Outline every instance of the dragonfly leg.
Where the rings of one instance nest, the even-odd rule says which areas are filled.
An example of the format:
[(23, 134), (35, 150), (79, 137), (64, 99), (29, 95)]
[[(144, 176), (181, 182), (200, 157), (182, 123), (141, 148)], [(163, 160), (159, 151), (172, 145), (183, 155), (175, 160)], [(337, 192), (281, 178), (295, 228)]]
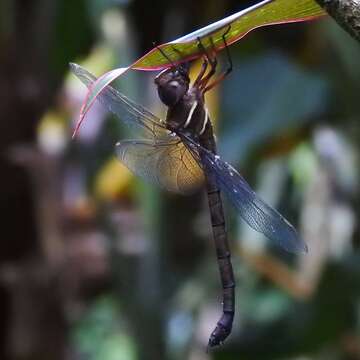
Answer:
[(203, 93), (204, 93), (210, 90), (216, 86), (222, 81), (232, 72), (233, 66), (232, 60), (229, 48), (226, 40), (226, 36), (230, 30), (231, 29), (231, 25), (229, 25), (227, 29), (222, 36), (226, 53), (227, 55), (228, 64), (228, 68), (214, 81), (212, 83), (208, 85), (204, 88)]
[(177, 53), (178, 55), (182, 56), (182, 52), (174, 46), (172, 46), (173, 51)]
[(196, 79), (193, 84), (194, 87), (198, 87), (207, 69), (208, 63), (207, 59), (205, 57), (204, 60), (202, 64), (202, 67)]
[(231, 28), (231, 25), (229, 25), (229, 26), (222, 36), (227, 57), (228, 64), (228, 68), (225, 72), (228, 74), (232, 71), (233, 67), (233, 64), (230, 52), (229, 47), (226, 40), (226, 36), (229, 32)]
[(175, 65), (174, 63), (169, 56), (165, 53), (163, 49), (160, 48), (157, 44), (153, 43), (153, 44), (165, 59), (171, 63), (172, 67), (176, 66)]
[[(204, 55), (205, 60), (209, 63), (211, 67), (210, 70), (206, 76), (201, 79), (198, 84), (198, 88), (201, 90), (205, 87), (209, 81), (214, 75), (216, 71), (217, 65), (217, 59), (215, 53), (211, 55), (208, 52), (205, 48), (200, 38), (198, 38), (198, 47), (199, 49)], [(212, 43), (212, 38), (211, 41)]]

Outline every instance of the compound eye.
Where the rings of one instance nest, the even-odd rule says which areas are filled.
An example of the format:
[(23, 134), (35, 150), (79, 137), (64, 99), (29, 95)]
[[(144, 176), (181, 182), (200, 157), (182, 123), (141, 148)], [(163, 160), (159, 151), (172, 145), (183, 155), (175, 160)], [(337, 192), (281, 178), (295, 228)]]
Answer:
[(171, 69), (167, 68), (163, 70), (158, 74), (157, 75), (155, 78), (155, 82), (159, 81), (159, 79), (170, 71), (170, 70)]

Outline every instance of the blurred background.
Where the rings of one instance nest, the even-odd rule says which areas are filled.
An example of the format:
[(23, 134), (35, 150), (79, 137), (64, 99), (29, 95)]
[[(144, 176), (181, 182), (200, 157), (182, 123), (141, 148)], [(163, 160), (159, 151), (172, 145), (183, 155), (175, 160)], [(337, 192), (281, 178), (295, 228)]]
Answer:
[[(279, 210), (298, 228), (311, 250), (306, 256), (293, 256), (274, 246), (243, 223), (233, 208), (226, 203), (226, 213), (237, 285), (237, 304), (233, 332), (223, 347), (209, 353), (205, 352), (207, 340), (221, 312), (221, 294), (206, 200), (202, 191), (188, 198), (165, 193), (132, 176), (114, 157), (114, 144), (129, 135), (129, 131), (97, 105), (92, 108), (76, 140), (70, 139), (86, 89), (69, 71), (68, 62), (76, 61), (98, 76), (115, 67), (128, 65), (153, 47), (153, 43), (169, 41), (255, 3), (251, 1), (213, 0), (184, 1), (98, 0), (1, 0), (0, 5), (0, 155), (1, 169), (0, 186), (0, 360), (89, 360), (188, 359), (192, 360), (269, 359), (360, 359), (360, 332), (359, 171), (360, 129), (359, 124), (360, 46), (329, 18), (307, 23), (275, 26), (256, 30), (230, 48), (234, 64), (233, 73), (207, 98), (217, 130), (220, 153), (239, 170), (262, 197)], [(152, 73), (133, 72), (118, 81), (117, 86), (128, 96), (162, 116), (164, 112), (156, 96)]]

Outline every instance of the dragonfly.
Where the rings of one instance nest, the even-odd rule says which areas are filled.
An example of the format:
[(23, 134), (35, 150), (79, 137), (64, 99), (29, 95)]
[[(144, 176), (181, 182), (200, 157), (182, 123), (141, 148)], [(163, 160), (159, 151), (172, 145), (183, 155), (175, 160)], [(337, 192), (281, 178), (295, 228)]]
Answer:
[[(167, 114), (165, 119), (159, 118), (146, 108), (130, 99), (109, 84), (97, 98), (109, 111), (138, 132), (139, 140), (122, 140), (116, 144), (116, 157), (136, 175), (169, 191), (184, 194), (192, 193), (194, 189), (204, 185), (206, 189), (213, 235), (222, 288), (222, 314), (209, 338), (208, 348), (222, 344), (231, 333), (235, 311), (235, 281), (231, 259), (231, 253), (227, 235), (221, 193), (225, 193), (248, 225), (288, 251), (294, 253), (307, 252), (307, 247), (293, 226), (278, 212), (259, 197), (235, 168), (218, 156), (213, 128), (205, 101), (204, 95), (222, 81), (232, 70), (231, 58), (226, 46), (229, 63), (228, 68), (220, 74), (216, 75), (217, 63), (216, 54), (209, 54), (198, 38), (199, 46), (203, 52), (203, 60), (202, 67), (192, 84), (189, 75), (190, 63), (173, 64), (158, 74), (154, 80), (160, 100), (167, 106)], [(70, 64), (72, 71), (89, 89), (97, 78), (79, 65)], [(224, 33), (223, 39), (226, 45), (226, 39)]]

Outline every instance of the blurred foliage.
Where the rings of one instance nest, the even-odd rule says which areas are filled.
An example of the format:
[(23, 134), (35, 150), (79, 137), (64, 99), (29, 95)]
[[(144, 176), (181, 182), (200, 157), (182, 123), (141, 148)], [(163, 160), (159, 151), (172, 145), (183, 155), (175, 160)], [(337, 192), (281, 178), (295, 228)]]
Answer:
[(57, 2), (56, 23), (54, 37), (57, 40), (53, 42), (53, 48), (51, 51), (51, 61), (54, 73), (63, 74), (68, 66), (68, 59), (78, 56), (87, 48), (94, 38), (94, 29), (91, 24), (89, 15), (88, 1), (84, 0), (79, 0), (75, 2), (61, 1)]
[(118, 307), (118, 303), (110, 296), (103, 296), (91, 305), (84, 317), (75, 324), (72, 333), (73, 340), (79, 348), (79, 351), (90, 360), (131, 360), (135, 359), (135, 348), (131, 339), (124, 330), (125, 328), (122, 321)]
[(316, 119), (325, 111), (328, 91), (328, 84), (325, 78), (315, 73), (311, 74), (302, 69), (283, 54), (274, 52), (260, 54), (257, 58), (253, 58), (239, 64), (230, 81), (224, 84), (223, 97), (223, 131), (221, 141), (221, 149), (227, 159), (231, 162), (239, 161), (239, 157), (246, 158), (248, 152), (271, 137), (278, 136), (301, 127), (308, 122)]

